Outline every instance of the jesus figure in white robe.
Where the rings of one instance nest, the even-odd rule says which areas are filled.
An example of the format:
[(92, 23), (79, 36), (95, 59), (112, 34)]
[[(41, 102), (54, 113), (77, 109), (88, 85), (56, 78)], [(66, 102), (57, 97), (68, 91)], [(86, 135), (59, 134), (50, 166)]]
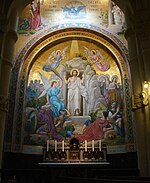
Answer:
[(87, 101), (87, 92), (86, 88), (83, 84), (84, 78), (84, 74), (81, 80), (79, 76), (78, 78), (79, 73), (78, 69), (72, 69), (70, 73), (71, 73), (71, 77), (69, 77), (67, 81), (66, 76), (64, 76), (65, 83), (68, 84), (68, 104), (67, 106), (69, 111), (72, 115), (76, 115), (78, 116), (80, 114), (81, 110), (81, 96), (83, 96)]

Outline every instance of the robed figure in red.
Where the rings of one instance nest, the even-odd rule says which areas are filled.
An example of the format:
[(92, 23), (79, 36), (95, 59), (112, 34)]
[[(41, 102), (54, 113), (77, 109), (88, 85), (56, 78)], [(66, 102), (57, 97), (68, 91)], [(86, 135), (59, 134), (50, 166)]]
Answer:
[(30, 7), (30, 30), (34, 30), (41, 26), (41, 22), (40, 9), (40, 0), (35, 1), (37, 2), (33, 1), (31, 2)]

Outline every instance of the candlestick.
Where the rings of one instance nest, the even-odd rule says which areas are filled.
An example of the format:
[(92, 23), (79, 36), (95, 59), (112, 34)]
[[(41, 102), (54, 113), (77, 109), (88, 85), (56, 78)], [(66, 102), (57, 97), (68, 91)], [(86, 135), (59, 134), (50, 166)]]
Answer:
[(92, 140), (92, 151), (94, 151), (94, 140)]
[(49, 140), (47, 140), (47, 153), (49, 150)]
[(62, 152), (64, 152), (64, 139), (62, 142)]
[(87, 152), (87, 140), (85, 140), (85, 152)]
[(55, 153), (57, 150), (57, 140), (55, 140)]
[(101, 151), (101, 140), (99, 140), (99, 151)]

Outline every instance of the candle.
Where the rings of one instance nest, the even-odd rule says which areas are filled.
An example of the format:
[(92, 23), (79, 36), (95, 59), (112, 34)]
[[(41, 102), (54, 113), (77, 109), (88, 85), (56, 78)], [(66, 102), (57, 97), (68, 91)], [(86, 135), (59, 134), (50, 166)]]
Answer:
[(57, 140), (55, 140), (55, 153), (57, 150)]
[(92, 140), (92, 151), (94, 151), (94, 140)]
[(62, 142), (62, 150), (64, 153), (64, 139)]
[(101, 140), (99, 140), (99, 151), (101, 151)]
[(87, 152), (87, 140), (85, 140), (85, 152)]
[(49, 150), (49, 140), (47, 140), (47, 153)]

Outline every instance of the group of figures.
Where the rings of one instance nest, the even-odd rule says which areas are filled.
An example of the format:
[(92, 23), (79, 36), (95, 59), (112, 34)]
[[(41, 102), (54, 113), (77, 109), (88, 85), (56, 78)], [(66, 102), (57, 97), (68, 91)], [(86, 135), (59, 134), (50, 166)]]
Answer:
[(123, 97), (123, 90), (122, 85), (118, 81), (118, 77), (117, 75), (113, 75), (110, 80), (110, 76), (108, 75), (100, 75), (99, 79), (101, 92), (105, 98), (108, 108), (109, 107), (113, 101), (118, 101), (120, 105), (122, 105)]
[(36, 128), (34, 133), (39, 134), (37, 135), (49, 134), (51, 139), (58, 140), (56, 141), (61, 141), (65, 139), (66, 138), (70, 138), (75, 137), (81, 142), (86, 140), (88, 141), (105, 139), (106, 137), (106, 133), (110, 132), (114, 135), (118, 136), (123, 137), (125, 136), (124, 121), (122, 114), (119, 109), (119, 106), (117, 102), (113, 102), (110, 109), (103, 111), (102, 115), (97, 117), (95, 121), (87, 120), (85, 122), (83, 126), (82, 130), (83, 131), (78, 134), (76, 131), (75, 127), (72, 123), (68, 124), (64, 124), (68, 122), (66, 120), (69, 116), (63, 113), (59, 118), (55, 118), (52, 109), (49, 107), (43, 107), (35, 111), (34, 109), (34, 116), (33, 114), (33, 110), (29, 115), (30, 123), (34, 120), (35, 116), (37, 121)]
[(87, 140), (95, 140), (104, 139), (104, 136), (107, 131), (113, 130), (117, 133), (116, 134), (122, 137), (124, 136), (124, 122), (122, 116), (122, 115), (119, 110), (119, 106), (117, 102), (116, 101), (111, 104), (111, 108), (103, 112), (101, 118), (99, 115), (97, 118), (94, 122), (90, 123), (92, 122), (89, 120), (86, 121), (83, 130), (83, 134), (76, 136), (80, 141)]
[(46, 94), (48, 95), (48, 101), (49, 105), (50, 105), (55, 117), (59, 117), (61, 115), (61, 111), (66, 112), (71, 115), (79, 115), (81, 107), (81, 96), (83, 96), (87, 102), (88, 99), (87, 98), (88, 96), (87, 91), (84, 85), (83, 86), (84, 78), (84, 74), (82, 78), (82, 80), (79, 76), (79, 71), (76, 67), (76, 69), (71, 69), (70, 74), (71, 75), (67, 80), (66, 75), (63, 76), (64, 82), (68, 87), (67, 108), (64, 102), (59, 98), (59, 95), (61, 91), (62, 85), (63, 87), (63, 82), (62, 78), (59, 78), (59, 80), (53, 79), (55, 80), (51, 80), (51, 82), (50, 87), (49, 84), (50, 81), (46, 78), (40, 73), (42, 81), (43, 81), (45, 89), (38, 98), (40, 98)]
[[(109, 70), (110, 66), (102, 55), (99, 50), (89, 50), (86, 46), (84, 50), (87, 57), (86, 61), (80, 57), (76, 57), (71, 60), (67, 61), (64, 64), (60, 62), (66, 57), (67, 46), (62, 50), (53, 51), (46, 63), (42, 68), (43, 72), (47, 72), (51, 74), (49, 79), (44, 76), (41, 72), (39, 72), (42, 82), (40, 89), (42, 88), (42, 91), (36, 95), (36, 99), (39, 100), (44, 97), (46, 98), (46, 102), (42, 105), (38, 107), (36, 105), (36, 112), (29, 113), (28, 118), (31, 121), (36, 118), (36, 127), (35, 132), (39, 134), (50, 133), (52, 139), (61, 140), (66, 137), (71, 137), (75, 136), (80, 140), (94, 140), (103, 139), (106, 131), (113, 130), (120, 136), (124, 136), (124, 123), (122, 115), (120, 111), (120, 105), (123, 98), (122, 88), (120, 83), (118, 81), (118, 76), (115, 75), (111, 76), (111, 81), (109, 74), (103, 75), (105, 74), (97, 75), (94, 69), (95, 68), (100, 71), (104, 72)], [(68, 120), (70, 120), (69, 116), (88, 116), (92, 112), (100, 111), (104, 111), (102, 116), (97, 116), (97, 119), (94, 121), (90, 120), (86, 120), (84, 124), (84, 129), (81, 134), (77, 134), (75, 127), (71, 124), (66, 125)], [(27, 89), (31, 90), (31, 82)], [(39, 85), (41, 82), (35, 82)], [(29, 96), (26, 97), (29, 99)], [(88, 64), (91, 62), (92, 64)]]
[[(69, 47), (65, 47), (61, 52), (61, 50), (53, 51), (47, 60), (45, 65), (43, 66), (43, 70), (46, 72), (51, 72), (55, 74), (54, 78), (51, 77), (50, 79), (45, 78), (41, 73), (39, 73), (44, 84), (45, 90), (40, 94), (39, 98), (43, 96), (47, 93), (49, 97), (49, 102), (52, 107), (55, 117), (59, 117), (60, 113), (60, 111), (65, 109), (65, 105), (64, 104), (57, 96), (61, 93), (62, 93), (64, 89), (63, 85), (68, 85), (67, 90), (65, 87), (65, 91), (66, 89), (68, 94), (66, 97), (68, 101), (64, 103), (68, 105), (66, 110), (72, 115), (79, 115), (81, 112), (81, 100), (82, 96), (85, 104), (86, 102), (86, 106), (89, 106), (90, 99), (91, 95), (88, 90), (89, 85), (88, 80), (91, 81), (89, 71), (94, 71), (94, 67), (98, 70), (103, 72), (109, 70), (110, 66), (106, 61), (104, 57), (100, 52), (99, 50), (90, 50), (86, 47), (84, 47), (84, 54), (86, 55), (87, 59), (87, 64), (89, 61), (90, 65), (88, 63), (85, 71), (79, 69), (79, 65), (73, 65), (76, 67), (71, 67), (71, 69), (69, 69), (60, 64), (63, 59), (66, 58), (66, 52), (68, 48)], [(73, 64), (83, 62), (83, 61), (80, 57), (76, 57), (69, 62)], [(114, 89), (116, 89), (116, 83), (118, 78), (114, 79), (111, 84), (110, 82), (109, 88)], [(99, 90), (98, 87), (98, 81), (95, 77), (95, 80), (96, 90)], [(105, 92), (105, 96), (106, 100), (111, 98)], [(51, 88), (49, 85), (50, 80), (56, 80), (52, 82), (51, 83)], [(57, 69), (60, 65), (60, 72), (57, 71)], [(85, 113), (88, 114), (91, 110), (89, 107), (89, 111)], [(91, 75), (95, 76), (95, 72)], [(99, 95), (102, 95), (100, 91), (99, 91)], [(53, 79), (55, 78), (56, 75), (58, 79)], [(93, 98), (95, 97), (93, 92)], [(115, 98), (112, 99), (115, 100)]]

